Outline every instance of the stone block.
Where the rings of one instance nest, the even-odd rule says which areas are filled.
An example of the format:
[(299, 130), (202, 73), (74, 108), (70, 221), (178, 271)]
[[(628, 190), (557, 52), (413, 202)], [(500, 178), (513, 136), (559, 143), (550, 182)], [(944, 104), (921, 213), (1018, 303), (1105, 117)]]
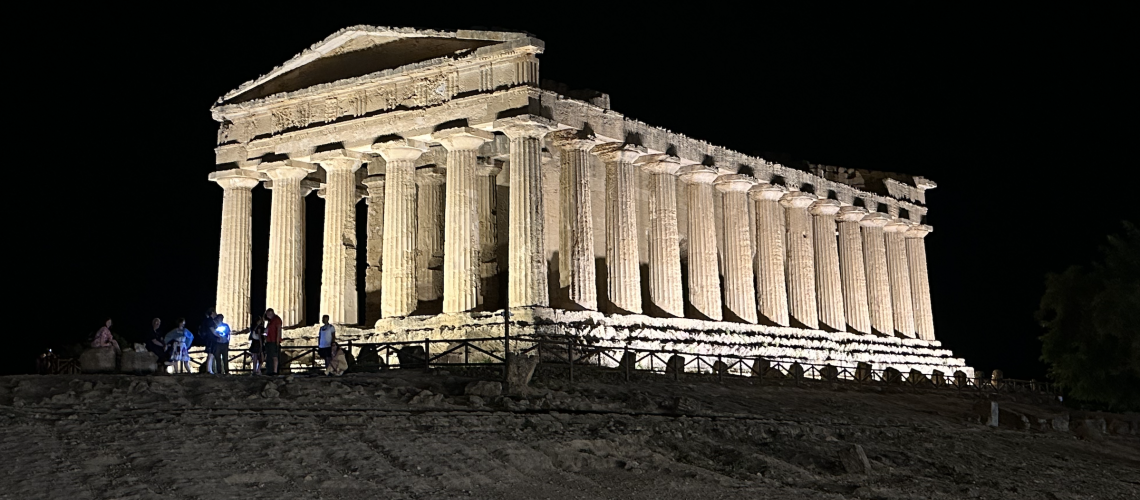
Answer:
[(508, 365), (507, 376), (507, 393), (513, 395), (524, 395), (527, 391), (527, 386), (539, 361), (536, 356), (524, 355), (518, 355), (514, 353), (507, 353), (507, 360)]
[(915, 386), (925, 385), (929, 384), (929, 380), (926, 376), (916, 369), (911, 369), (908, 375), (907, 381), (910, 385)]
[(771, 368), (771, 365), (769, 361), (763, 358), (756, 358), (753, 363), (751, 369), (751, 377), (760, 377), (769, 376), (768, 372)]
[(888, 384), (900, 384), (902, 381), (902, 376), (900, 371), (892, 367), (887, 367), (883, 372), (882, 377), (882, 381)]
[(79, 359), (80, 367), (83, 373), (113, 373), (117, 371), (116, 353), (113, 347), (101, 347), (97, 348), (90, 348), (82, 352)]
[(1017, 430), (1028, 431), (1031, 427), (1031, 423), (1027, 415), (1013, 410), (1006, 407), (1000, 407), (998, 411), (998, 420), (1001, 427)]
[(788, 369), (788, 377), (792, 379), (798, 380), (804, 378), (804, 369), (798, 362), (794, 362)]
[(157, 355), (145, 350), (141, 352), (133, 351), (124, 351), (121, 358), (120, 369), (121, 373), (146, 374), (150, 374), (155, 372), (157, 368)]
[(838, 368), (829, 364), (823, 367), (820, 371), (820, 375), (822, 380), (830, 382), (838, 381)]
[(719, 360), (714, 362), (712, 368), (714, 374), (721, 375), (728, 375), (728, 365), (722, 361)]
[(872, 364), (864, 362), (859, 362), (856, 367), (855, 376), (856, 381), (861, 382), (868, 382), (872, 380)]
[(973, 407), (973, 411), (983, 425), (998, 428), (1000, 412), (998, 403), (993, 401), (983, 400), (977, 402)]
[(930, 378), (933, 385), (937, 387), (942, 387), (946, 385), (946, 380), (945, 376), (943, 372), (938, 370), (933, 370), (932, 374)]
[(1120, 436), (1131, 434), (1131, 427), (1130, 422), (1126, 420), (1112, 418), (1114, 419), (1108, 419), (1106, 423), (1106, 427), (1109, 434), (1118, 435), (1122, 435)]
[(408, 345), (398, 350), (397, 355), (401, 369), (422, 369), (426, 367), (426, 355), (423, 346), (417, 345)]
[(1069, 430), (1069, 426), (1070, 420), (1069, 415), (1065, 414), (1063, 415), (1055, 416), (1050, 420), (1053, 431), (1068, 432)]
[(1004, 384), (1003, 378), (1004, 380), (1003, 372), (998, 369), (994, 369), (989, 383), (996, 389), (1000, 389)]
[(467, 384), (464, 390), (464, 394), (470, 396), (477, 396), (483, 398), (491, 398), (501, 395), (502, 391), (502, 383), (497, 381), (476, 381)]
[(636, 364), (637, 354), (634, 352), (630, 352), (626, 351), (623, 354), (621, 359), (619, 363), (618, 369), (624, 372), (628, 371), (633, 372), (636, 368)]
[(685, 358), (679, 355), (674, 354), (666, 361), (666, 375), (677, 376), (684, 373), (685, 362)]
[(955, 371), (954, 376), (953, 385), (960, 389), (965, 389), (968, 385), (968, 376), (962, 371)]
[(1092, 441), (1102, 441), (1104, 438), (1104, 419), (1080, 419), (1073, 428), (1073, 432), (1082, 439)]
[(838, 453), (841, 463), (848, 474), (862, 474), (867, 475), (871, 474), (871, 465), (861, 445), (853, 444), (852, 445), (841, 448)]

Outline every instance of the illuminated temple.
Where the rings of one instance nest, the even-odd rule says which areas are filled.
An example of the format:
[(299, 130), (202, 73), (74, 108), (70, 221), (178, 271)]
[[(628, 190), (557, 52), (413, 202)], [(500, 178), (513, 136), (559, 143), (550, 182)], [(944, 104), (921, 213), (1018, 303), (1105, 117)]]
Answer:
[[(468, 338), (502, 335), (505, 308), (510, 311), (511, 335), (571, 335), (594, 344), (736, 355), (852, 366), (857, 362), (908, 369), (974, 372), (935, 339), (926, 257), (925, 191), (936, 185), (923, 177), (806, 164), (782, 165), (647, 124), (610, 109), (610, 96), (540, 81), (538, 65), (544, 42), (525, 33), (428, 30), (358, 26), (339, 31), (268, 73), (226, 94), (210, 109), (219, 126), (215, 171), (208, 176), (224, 190), (216, 309), (228, 318), (250, 318), (251, 294), (265, 293), (266, 302), (291, 326), (286, 342), (311, 343), (316, 331), (305, 320), (304, 266), (321, 266), (319, 310), (341, 326), (341, 339), (361, 341)], [(251, 260), (252, 188), (271, 189), (269, 262)], [(305, 262), (306, 220), (303, 207), (314, 193), (324, 199), (322, 260)], [(251, 283), (252, 266), (268, 265), (267, 283)]]

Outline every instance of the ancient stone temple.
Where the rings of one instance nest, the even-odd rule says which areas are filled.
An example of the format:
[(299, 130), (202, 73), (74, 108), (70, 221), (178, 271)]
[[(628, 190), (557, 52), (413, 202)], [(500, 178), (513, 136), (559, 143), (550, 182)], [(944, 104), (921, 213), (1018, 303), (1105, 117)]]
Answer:
[[(292, 342), (310, 342), (314, 328), (304, 323), (303, 304), (313, 301), (341, 327), (342, 337), (359, 341), (500, 336), (508, 309), (513, 334), (575, 335), (587, 342), (693, 352), (718, 352), (851, 365), (862, 360), (907, 369), (971, 370), (935, 339), (926, 258), (925, 192), (936, 184), (921, 177), (805, 164), (789, 166), (740, 153), (636, 120), (611, 109), (609, 96), (539, 80), (539, 58), (544, 42), (524, 33), (426, 30), (358, 26), (341, 30), (264, 75), (224, 95), (210, 111), (220, 125), (215, 171), (208, 177), (224, 190), (216, 309), (230, 318), (249, 318), (251, 294), (261, 294), (292, 328), (287, 335)], [(271, 189), (269, 262), (251, 261), (251, 189)], [(313, 192), (324, 198), (323, 246), (320, 262), (304, 260), (305, 205)], [(320, 297), (304, 297), (303, 267), (321, 265)], [(253, 266), (268, 265), (267, 283), (250, 283)], [(363, 282), (358, 282), (357, 262), (364, 262)], [(357, 240), (357, 226), (366, 228), (364, 241)]]

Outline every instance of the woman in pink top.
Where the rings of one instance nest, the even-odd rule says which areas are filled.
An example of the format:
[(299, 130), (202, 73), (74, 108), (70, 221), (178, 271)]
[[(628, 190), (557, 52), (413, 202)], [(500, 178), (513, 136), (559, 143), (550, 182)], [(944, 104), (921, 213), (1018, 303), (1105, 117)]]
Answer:
[(121, 352), (120, 347), (117, 342), (113, 337), (109, 329), (112, 325), (112, 319), (107, 319), (104, 326), (97, 331), (91, 345), (96, 348), (112, 346), (116, 352)]

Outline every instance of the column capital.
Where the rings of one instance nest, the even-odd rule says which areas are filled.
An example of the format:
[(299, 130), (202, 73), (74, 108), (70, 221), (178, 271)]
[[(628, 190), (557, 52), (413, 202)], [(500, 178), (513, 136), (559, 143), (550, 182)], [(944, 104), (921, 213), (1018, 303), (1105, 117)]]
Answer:
[(755, 184), (755, 179), (749, 175), (743, 174), (727, 174), (718, 176), (714, 181), (715, 188), (722, 192), (746, 192)]
[(361, 182), (370, 189), (380, 188), (382, 189), (385, 185), (386, 178), (384, 174), (373, 174), (366, 177)]
[(521, 116), (498, 119), (493, 122), (492, 128), (506, 135), (509, 139), (528, 138), (536, 138), (540, 139), (550, 132), (557, 130), (558, 126), (556, 121), (545, 118), (530, 115)]
[(885, 213), (879, 212), (870, 212), (860, 220), (860, 225), (867, 227), (884, 227), (887, 223), (891, 221), (891, 217)]
[(446, 179), (446, 170), (438, 167), (428, 167), (424, 168), (420, 168), (415, 170), (415, 180), (416, 184), (435, 185), (443, 185)]
[(326, 171), (339, 170), (345, 170), (354, 171), (360, 168), (365, 160), (365, 155), (358, 152), (346, 149), (339, 149), (335, 150), (315, 153), (308, 158), (313, 162), (321, 165)]
[(923, 238), (934, 230), (931, 226), (923, 224), (913, 224), (904, 232), (904, 237), (909, 238)]
[(494, 133), (469, 127), (458, 127), (434, 132), (432, 135), (433, 140), (440, 142), (443, 147), (449, 151), (471, 151), (476, 150), (484, 143), (494, 139)]
[(675, 156), (661, 155), (644, 155), (636, 161), (644, 171), (652, 174), (675, 175), (681, 167), (681, 159)]
[(596, 137), (592, 134), (588, 134), (580, 130), (563, 130), (553, 132), (549, 136), (556, 147), (567, 149), (589, 150), (599, 143)]
[(257, 166), (257, 171), (264, 174), (272, 180), (301, 179), (305, 178), (308, 174), (317, 170), (317, 167), (308, 163), (292, 160), (263, 163)]
[(759, 201), (778, 201), (788, 190), (782, 186), (776, 185), (761, 181), (749, 190), (749, 195), (752, 200)]
[(710, 166), (696, 164), (685, 166), (680, 168), (677, 173), (681, 180), (688, 183), (699, 184), (712, 184), (718, 176), (717, 170)]
[(237, 189), (251, 189), (256, 186), (260, 181), (259, 175), (253, 171), (242, 169), (231, 169), (231, 170), (211, 172), (208, 176), (208, 179), (219, 184), (224, 190)]
[(861, 220), (869, 213), (864, 207), (848, 206), (842, 206), (837, 213), (837, 220), (844, 222), (856, 222)]
[(884, 231), (891, 233), (902, 233), (908, 230), (913, 223), (907, 220), (899, 218), (892, 218), (884, 227)]
[(780, 200), (781, 207), (790, 208), (806, 208), (816, 201), (818, 198), (815, 194), (799, 191), (793, 191), (785, 194)]
[(816, 201), (810, 205), (809, 210), (812, 215), (821, 216), (833, 216), (840, 210), (841, 206), (839, 200), (823, 199)]
[(649, 151), (644, 147), (632, 144), (620, 143), (600, 143), (590, 150), (590, 153), (596, 155), (607, 163), (615, 163), (617, 162), (631, 164), (636, 162), (642, 155), (646, 155)]
[(400, 139), (373, 144), (370, 149), (381, 156), (386, 161), (415, 161), (425, 152), (429, 149), (426, 144), (420, 141), (405, 139)]
[(497, 176), (502, 170), (500, 163), (494, 160), (489, 160), (486, 162), (480, 162), (476, 168), (476, 173), (481, 176)]

